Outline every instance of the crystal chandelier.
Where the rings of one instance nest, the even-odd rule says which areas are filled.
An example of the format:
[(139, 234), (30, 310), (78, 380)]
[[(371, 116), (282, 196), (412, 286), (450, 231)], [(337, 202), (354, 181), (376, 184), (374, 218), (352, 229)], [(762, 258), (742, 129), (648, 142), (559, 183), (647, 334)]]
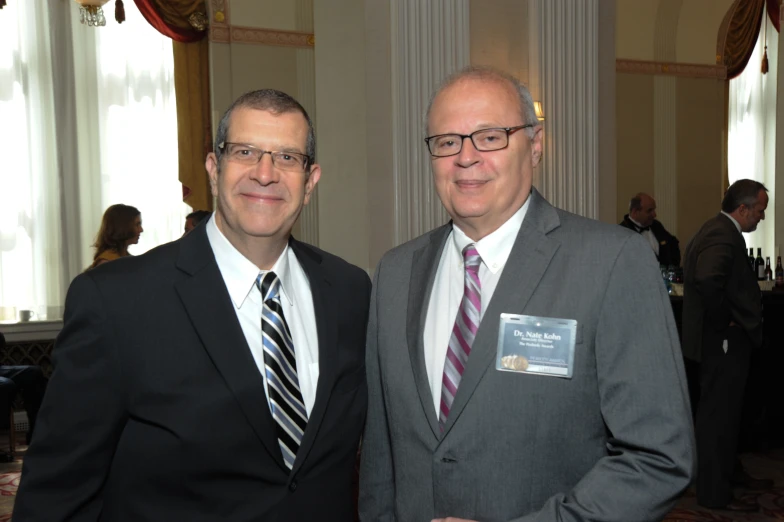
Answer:
[(102, 6), (110, 0), (75, 0), (80, 6), (80, 23), (90, 26), (106, 26), (106, 21), (102, 7)]

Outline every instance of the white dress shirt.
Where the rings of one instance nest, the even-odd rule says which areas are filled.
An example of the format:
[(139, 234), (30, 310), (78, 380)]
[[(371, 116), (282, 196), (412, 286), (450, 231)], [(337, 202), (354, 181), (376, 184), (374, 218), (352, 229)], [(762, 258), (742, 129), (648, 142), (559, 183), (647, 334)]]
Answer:
[[(448, 236), (441, 256), (429, 302), (425, 324), (424, 337), (425, 362), (436, 414), (440, 412), (442, 378), (449, 340), (464, 292), (465, 275), (462, 250), (468, 245), (475, 242), (454, 224), (453, 229)], [(524, 219), (530, 200), (530, 195), (525, 203), (511, 218), (495, 231), (476, 243), (476, 248), (482, 260), (478, 273), (481, 284), (481, 301), (480, 322), (490, 301)]]
[[(319, 374), (318, 339), (313, 301), (309, 281), (294, 253), (287, 245), (272, 269), (281, 281), (281, 300), (284, 316), (291, 332), (295, 353), (299, 383), (306, 409), (309, 417), (314, 403)], [(255, 283), (258, 276), (266, 271), (259, 270), (257, 266), (241, 254), (226, 238), (218, 228), (213, 216), (207, 224), (207, 235), (220, 271), (234, 305), (236, 314), (259, 371), (269, 403), (262, 344), (261, 318), (263, 305), (261, 295)], [(226, 346), (226, 349), (242, 349), (242, 347)]]
[[(657, 257), (658, 257), (659, 253), (659, 243), (656, 237), (652, 231), (650, 227), (645, 230), (639, 233), (648, 241)], [(628, 219), (640, 229), (644, 228), (643, 226), (630, 217)]]

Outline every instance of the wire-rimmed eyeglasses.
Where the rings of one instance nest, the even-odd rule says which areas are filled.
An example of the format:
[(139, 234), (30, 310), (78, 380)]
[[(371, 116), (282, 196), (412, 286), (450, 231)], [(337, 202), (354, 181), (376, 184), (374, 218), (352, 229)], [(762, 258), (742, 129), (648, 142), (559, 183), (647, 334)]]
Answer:
[(223, 142), (218, 145), (219, 149), (224, 150), (228, 160), (234, 162), (245, 165), (255, 165), (259, 163), (264, 154), (270, 153), (273, 165), (280, 170), (288, 171), (301, 172), (305, 170), (309, 161), (309, 157), (307, 155), (295, 152), (279, 151), (271, 151), (263, 150), (251, 145), (239, 143), (227, 142)]
[(517, 126), (502, 128), (491, 128), (478, 130), (468, 135), (454, 134), (444, 134), (431, 136), (424, 139), (428, 147), (430, 154), (435, 157), (446, 157), (456, 155), (461, 152), (464, 140), (468, 137), (472, 142), (474, 147), (479, 151), (483, 152), (500, 150), (507, 147), (509, 142), (509, 136), (518, 130), (535, 126), (538, 124), (526, 124)]

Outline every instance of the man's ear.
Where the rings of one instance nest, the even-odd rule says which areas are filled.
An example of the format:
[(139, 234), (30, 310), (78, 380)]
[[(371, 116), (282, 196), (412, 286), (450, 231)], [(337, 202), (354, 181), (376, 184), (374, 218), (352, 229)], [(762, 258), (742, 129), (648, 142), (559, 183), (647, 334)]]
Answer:
[(310, 167), (310, 171), (307, 178), (305, 182), (305, 191), (303, 203), (306, 206), (309, 202), (314, 189), (320, 178), (321, 174), (321, 170), (320, 165), (315, 164)]
[(533, 129), (534, 134), (531, 140), (531, 155), (532, 167), (535, 168), (538, 166), (541, 161), (543, 148), (543, 129), (541, 125), (536, 125)]
[(213, 198), (218, 196), (217, 186), (217, 182), (219, 173), (218, 162), (217, 158), (214, 152), (210, 152), (207, 156), (205, 162), (205, 167), (208, 173), (209, 181), (211, 191)]

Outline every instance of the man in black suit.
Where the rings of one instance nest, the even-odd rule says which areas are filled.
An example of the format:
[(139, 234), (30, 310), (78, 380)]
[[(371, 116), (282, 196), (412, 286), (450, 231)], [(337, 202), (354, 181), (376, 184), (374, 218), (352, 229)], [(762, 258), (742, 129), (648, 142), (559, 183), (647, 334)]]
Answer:
[(208, 211), (204, 210), (197, 210), (187, 214), (184, 227), (184, 235), (188, 233), (194, 229), (199, 223), (209, 218), (212, 213)]
[[(36, 424), (37, 417), (46, 388), (47, 381), (40, 366), (34, 365), (0, 365), (0, 385), (3, 391), (3, 403), (7, 403), (11, 408), (17, 392), (21, 393), (28, 418), (29, 428), (26, 434), (26, 444), (30, 443)], [(4, 352), (6, 348), (6, 340), (4, 335), (0, 332), (0, 352)]]
[(620, 225), (640, 233), (649, 243), (655, 254), (660, 265), (680, 266), (681, 256), (678, 239), (667, 231), (663, 225), (656, 219), (656, 202), (649, 194), (639, 193), (630, 200), (629, 209), (629, 214), (625, 215)]
[(314, 163), (315, 141), (312, 123), (300, 104), (280, 91), (264, 90), (247, 93), (234, 102), (219, 123), (214, 152), (208, 155), (206, 165), (218, 210), (208, 222), (182, 238), (143, 255), (104, 265), (75, 278), (67, 296), (64, 326), (54, 349), (55, 368), (31, 449), (26, 457), (14, 515), (16, 521), (61, 520), (84, 521), (269, 521), (352, 520), (355, 512), (352, 487), (358, 444), (367, 406), (364, 350), (371, 282), (365, 272), (334, 256), (293, 239), (289, 232), (320, 178), (320, 167)]
[(748, 179), (735, 182), (728, 190), (723, 200), (721, 212), (704, 224), (687, 246), (684, 261), (683, 353), (686, 358), (700, 362), (700, 395), (696, 428), (698, 456), (697, 500), (704, 507), (742, 511), (754, 511), (758, 505), (733, 498), (732, 486), (736, 484), (766, 488), (766, 481), (748, 477), (739, 465), (736, 457), (744, 391), (749, 371), (751, 352), (763, 343), (761, 293), (754, 274), (748, 263), (746, 245), (741, 232), (753, 232), (764, 217), (768, 201), (767, 189), (760, 183)]

